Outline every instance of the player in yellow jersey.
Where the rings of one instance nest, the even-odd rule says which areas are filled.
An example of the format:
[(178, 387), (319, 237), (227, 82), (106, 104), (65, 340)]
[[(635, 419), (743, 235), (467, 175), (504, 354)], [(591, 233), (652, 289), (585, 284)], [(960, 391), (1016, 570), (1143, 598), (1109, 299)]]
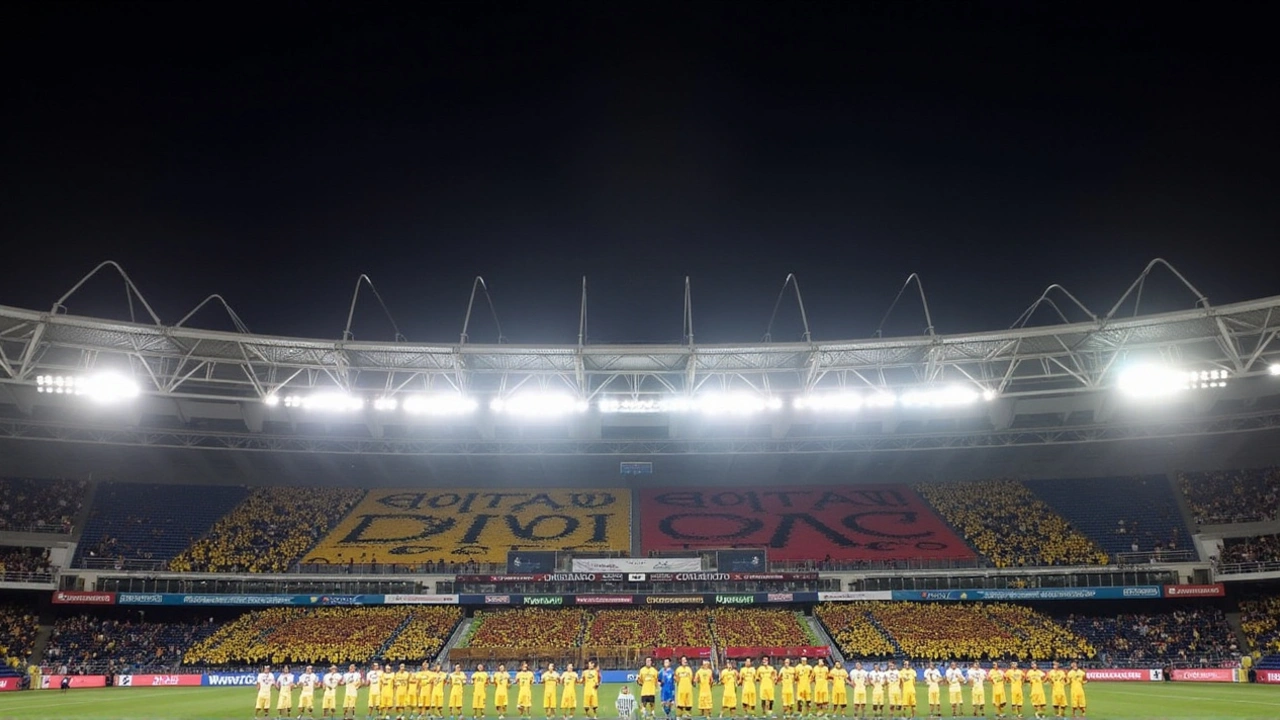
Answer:
[(742, 667), (738, 671), (742, 709), (744, 714), (749, 717), (754, 716), (758, 697), (756, 681), (757, 672), (752, 660), (749, 656), (744, 659)]
[(448, 707), (451, 718), (463, 718), (464, 693), (468, 680), (467, 674), (462, 668), (461, 664), (455, 664), (453, 672), (449, 676), (448, 680), (450, 687)]
[(843, 717), (847, 717), (848, 699), (848, 690), (847, 686), (850, 678), (849, 672), (842, 663), (833, 661), (833, 666), (830, 671), (831, 687), (831, 698), (832, 715), (838, 713)]
[(448, 674), (441, 663), (437, 662), (434, 666), (433, 673), (435, 681), (433, 686), (431, 702), (435, 710), (434, 714), (438, 718), (443, 718), (445, 713), (445, 691), (448, 678)]
[(998, 719), (1005, 718), (1007, 701), (1005, 692), (1006, 672), (1001, 668), (1000, 663), (997, 661), (992, 663), (992, 667), (988, 674), (988, 680), (991, 686), (991, 703), (994, 707)]
[(1061, 669), (1059, 662), (1052, 662), (1052, 667), (1048, 674), (1047, 678), (1051, 685), (1052, 703), (1057, 717), (1065, 717), (1068, 702), (1066, 686), (1067, 679), (1066, 672)]
[(759, 668), (756, 673), (759, 684), (759, 701), (762, 715), (766, 714), (773, 715), (775, 700), (775, 687), (777, 679), (777, 669), (772, 666), (768, 657), (763, 657)]
[(637, 672), (637, 683), (639, 687), (639, 698), (642, 715), (652, 720), (655, 716), (658, 679), (658, 669), (654, 666), (652, 657), (646, 657), (644, 666)]
[(517, 689), (516, 705), (518, 717), (530, 718), (532, 709), (532, 689), (535, 679), (534, 673), (529, 668), (528, 662), (523, 662), (515, 677), (515, 681)]
[(796, 698), (797, 712), (802, 715), (810, 711), (813, 698), (812, 682), (813, 674), (813, 666), (809, 664), (807, 657), (801, 657), (800, 661), (796, 668)]
[(1023, 719), (1024, 709), (1024, 699), (1023, 686), (1025, 674), (1019, 667), (1017, 662), (1013, 660), (1004, 674), (1005, 678), (1009, 685), (1008, 699), (1011, 713), (1019, 720)]
[(784, 717), (794, 715), (796, 700), (795, 687), (796, 669), (791, 663), (790, 658), (784, 658), (783, 666), (779, 672), (780, 682), (780, 700)]
[(1069, 685), (1069, 698), (1073, 717), (1084, 717), (1086, 713), (1086, 702), (1084, 685), (1088, 682), (1086, 672), (1079, 668), (1078, 662), (1072, 662), (1066, 675)]
[(473, 718), (477, 719), (484, 715), (488, 702), (488, 688), (490, 677), (483, 664), (477, 664), (476, 670), (472, 672), (470, 680), (472, 687), (472, 708)]
[(562, 689), (561, 709), (565, 720), (573, 717), (576, 713), (578, 700), (577, 691), (577, 685), (582, 681), (572, 664), (568, 664), (560, 676), (560, 681)]
[(704, 718), (710, 718), (713, 708), (713, 696), (714, 674), (709, 660), (704, 660), (695, 674), (698, 690), (697, 696), (698, 709)]
[(409, 698), (415, 709), (416, 717), (425, 720), (430, 699), (432, 675), (428, 663), (424, 661), (418, 670), (413, 673), (416, 683), (417, 695)]
[(496, 670), (491, 676), (490, 680), (494, 687), (494, 706), (499, 720), (504, 720), (509, 708), (509, 689), (511, 678), (504, 664), (499, 664)]
[(397, 677), (398, 679), (403, 673), (404, 679), (403, 685), (397, 687), (396, 699), (398, 715), (403, 715), (406, 711), (411, 713), (416, 705), (419, 693), (418, 677), (415, 671), (410, 669), (402, 662)]
[(731, 718), (736, 717), (738, 706), (737, 688), (739, 681), (739, 674), (733, 661), (726, 661), (726, 667), (720, 671), (719, 682), (722, 687), (721, 706), (721, 717), (727, 714)]
[(917, 690), (916, 685), (918, 677), (915, 669), (909, 661), (904, 661), (903, 667), (900, 673), (901, 691), (901, 701), (904, 713), (909, 719), (914, 720), (917, 707)]
[(555, 669), (554, 663), (549, 663), (546, 670), (541, 673), (541, 682), (543, 686), (543, 708), (548, 719), (554, 717), (559, 704), (558, 685), (559, 687), (559, 674)]
[(599, 707), (599, 697), (600, 673), (594, 660), (588, 660), (587, 669), (583, 671), (581, 678), (583, 689), (583, 706), (586, 717), (594, 720), (598, 719)]
[(693, 703), (693, 683), (694, 671), (689, 665), (688, 658), (681, 656), (680, 665), (675, 669), (676, 689), (676, 705), (678, 714), (686, 720), (692, 717)]
[(815, 663), (813, 670), (812, 704), (819, 714), (826, 715), (830, 701), (829, 677), (830, 672), (824, 659), (818, 658)]
[(1046, 700), (1045, 690), (1043, 684), (1046, 678), (1045, 672), (1040, 670), (1036, 662), (1032, 662), (1026, 674), (1026, 681), (1029, 686), (1029, 700), (1033, 707), (1034, 717), (1041, 719), (1045, 718)]
[(854, 716), (860, 718), (865, 717), (865, 709), (867, 702), (867, 693), (868, 671), (864, 669), (861, 662), (857, 662), (850, 674), (850, 680), (853, 686), (853, 698), (852, 703), (854, 707)]

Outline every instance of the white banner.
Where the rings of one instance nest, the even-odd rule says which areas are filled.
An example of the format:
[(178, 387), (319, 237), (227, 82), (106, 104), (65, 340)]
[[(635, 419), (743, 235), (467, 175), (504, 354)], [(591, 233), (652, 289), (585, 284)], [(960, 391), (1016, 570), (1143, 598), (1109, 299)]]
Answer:
[(1163, 682), (1163, 671), (1159, 669), (1123, 669), (1101, 668), (1086, 668), (1085, 672), (1088, 681), (1117, 681), (1140, 682)]
[(892, 591), (871, 591), (869, 592), (818, 592), (819, 601), (824, 602), (832, 601), (837, 602), (874, 601), (883, 601), (892, 599)]
[(434, 595), (412, 594), (390, 594), (384, 596), (384, 602), (389, 605), (400, 604), (447, 604), (456, 605), (459, 601), (458, 595)]
[(585, 559), (573, 558), (572, 563), (572, 572), (593, 572), (597, 573), (612, 572), (642, 573), (663, 572), (698, 572), (702, 570), (700, 558), (605, 558)]

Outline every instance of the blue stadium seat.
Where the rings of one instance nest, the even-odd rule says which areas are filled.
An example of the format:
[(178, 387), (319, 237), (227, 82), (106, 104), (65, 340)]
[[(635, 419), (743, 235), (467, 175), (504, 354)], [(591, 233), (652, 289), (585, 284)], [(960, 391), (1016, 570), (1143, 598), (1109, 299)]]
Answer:
[[(1110, 555), (1132, 552), (1132, 543), (1137, 539), (1140, 552), (1152, 552), (1157, 542), (1166, 544), (1173, 539), (1178, 550), (1194, 550), (1191, 535), (1186, 528), (1173, 488), (1164, 476), (1147, 477), (1070, 479), (1046, 481), (1026, 481), (1025, 485), (1083, 533), (1095, 541)], [(1122, 520), (1125, 524), (1125, 533), (1118, 532)], [(1136, 522), (1137, 534), (1131, 531)]]
[(99, 487), (77, 553), (75, 566), (84, 566), (85, 559), (92, 556), (110, 559), (119, 558), (166, 563), (209, 530), (213, 524), (247, 497), (248, 489), (237, 486), (198, 486), (118, 483), (108, 483)]

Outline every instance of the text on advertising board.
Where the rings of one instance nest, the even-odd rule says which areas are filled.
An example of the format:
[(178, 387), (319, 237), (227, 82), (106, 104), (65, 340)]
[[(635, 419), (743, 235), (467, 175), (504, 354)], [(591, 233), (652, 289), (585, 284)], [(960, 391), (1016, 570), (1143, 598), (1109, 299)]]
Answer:
[(1233, 669), (1225, 668), (1179, 668), (1172, 670), (1171, 676), (1174, 681), (1185, 682), (1238, 682), (1238, 673)]
[(116, 593), (112, 592), (82, 591), (54, 591), (52, 598), (52, 604), (99, 604), (107, 605), (116, 603)]
[(1169, 598), (1180, 597), (1223, 597), (1226, 595), (1224, 583), (1215, 583), (1217, 584), (1197, 585), (1168, 585), (1164, 586), (1164, 596)]
[(339, 564), (353, 560), (357, 562), (408, 563), (473, 560), (485, 562), (506, 562), (509, 549), (516, 545), (525, 550), (568, 550), (593, 551), (629, 549), (630, 491), (623, 489), (482, 492), (467, 487), (424, 491), (408, 489), (371, 491), (306, 558), (305, 562)]
[(834, 559), (972, 558), (974, 554), (910, 488), (897, 485), (871, 485), (856, 490), (839, 486), (793, 486), (781, 491), (707, 491), (648, 488), (641, 491), (642, 545), (645, 552), (694, 548), (765, 547), (771, 558), (784, 560), (809, 559), (820, 547)]

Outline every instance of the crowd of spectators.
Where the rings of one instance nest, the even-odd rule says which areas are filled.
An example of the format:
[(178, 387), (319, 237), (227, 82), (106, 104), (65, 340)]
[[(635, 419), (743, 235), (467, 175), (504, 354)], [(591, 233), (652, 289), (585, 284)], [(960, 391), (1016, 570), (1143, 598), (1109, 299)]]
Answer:
[(326, 665), (332, 663), (367, 662), (390, 641), (398, 629), (408, 621), (413, 611), (404, 606), (382, 606), (378, 607), (273, 608), (250, 613), (224, 626), (208, 638), (195, 644), (184, 654), (183, 661), (186, 665), (235, 666), (284, 663)]
[(60, 479), (6, 479), (0, 479), (0, 532), (25, 531), (71, 533), (74, 520), (81, 509), (88, 486), (87, 481)]
[(710, 611), (706, 609), (683, 609), (663, 611), (648, 609), (607, 609), (596, 612), (589, 621), (583, 644), (594, 647), (608, 646), (640, 648), (663, 647), (709, 647), (713, 644), (710, 622)]
[(1274, 520), (1280, 507), (1280, 468), (1234, 470), (1178, 474), (1178, 482), (1197, 525), (1238, 523)]
[(783, 609), (725, 607), (715, 609), (711, 614), (714, 635), (719, 647), (782, 647), (811, 646), (816, 644), (816, 639), (801, 615), (794, 611)]
[(1012, 660), (1087, 659), (1095, 656), (1094, 648), (1083, 638), (1058, 625), (1028, 607), (995, 603), (987, 604), (950, 604), (874, 602), (862, 602), (843, 605), (824, 605), (819, 608), (819, 616), (847, 657), (876, 658), (899, 654), (909, 658), (928, 661), (1005, 659)]
[(1021, 483), (1011, 479), (993, 479), (973, 482), (919, 485), (916, 489), (978, 552), (985, 556), (998, 568), (1051, 565), (1084, 565), (1107, 564), (1110, 558), (1097, 544), (1076, 529)]
[(1229, 538), (1224, 540), (1217, 561), (1219, 565), (1266, 563), (1280, 561), (1280, 535), (1270, 535), (1240, 538)]
[(216, 523), (205, 536), (195, 542), (170, 562), (170, 569), (176, 571), (222, 572), (286, 572), (360, 501), (364, 493), (360, 490), (344, 488), (265, 487), (254, 489), (243, 502)]
[(1263, 655), (1280, 653), (1280, 597), (1251, 598), (1240, 601), (1241, 626), (1252, 650)]
[(416, 607), (411, 612), (411, 617), (384, 652), (383, 657), (388, 661), (421, 661), (435, 656), (447, 641), (462, 617), (461, 609), (455, 606)]
[(578, 647), (585, 630), (589, 616), (585, 609), (569, 608), (552, 610), (534, 607), (517, 609), (477, 612), (466, 643), (469, 648), (530, 648), (564, 649)]
[(30, 656), (38, 628), (38, 619), (28, 608), (13, 604), (1, 604), (0, 609), (0, 662), (11, 667), (17, 667)]
[(1210, 606), (1189, 606), (1159, 613), (1129, 613), (1118, 615), (1093, 616), (1071, 615), (1063, 619), (1063, 624), (1077, 634), (1087, 639), (1094, 646), (1106, 664), (1173, 662), (1207, 665), (1216, 660), (1228, 657), (1239, 657), (1239, 649), (1223, 611)]
[(48, 549), (40, 548), (2, 546), (0, 550), (0, 579), (12, 581), (34, 580), (34, 576), (51, 574), (52, 570)]
[(212, 619), (200, 622), (148, 622), (143, 620), (102, 618), (86, 615), (59, 618), (55, 623), (44, 657), (47, 663), (55, 667), (63, 667), (72, 674), (153, 671), (165, 672), (174, 670), (181, 662), (185, 649), (211, 635), (219, 627)]

